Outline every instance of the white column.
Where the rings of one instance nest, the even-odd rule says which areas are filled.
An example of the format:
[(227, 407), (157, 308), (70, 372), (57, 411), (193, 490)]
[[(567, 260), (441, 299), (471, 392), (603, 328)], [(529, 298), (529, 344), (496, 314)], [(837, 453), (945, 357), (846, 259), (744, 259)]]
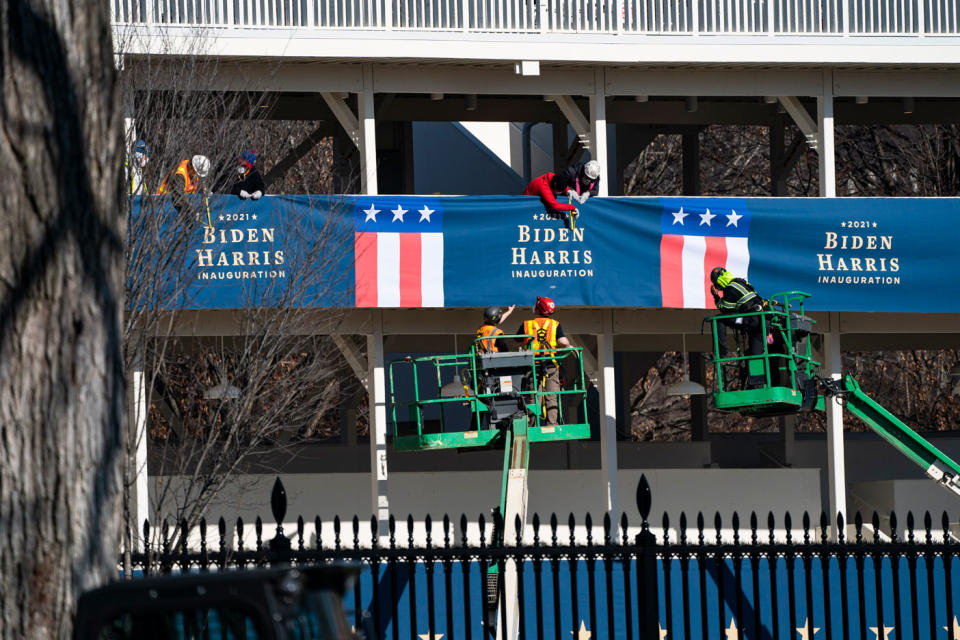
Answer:
[(376, 147), (375, 129), (376, 125), (374, 110), (374, 93), (372, 65), (368, 63), (363, 65), (363, 90), (358, 97), (359, 122), (361, 138), (361, 191), (367, 195), (378, 195), (377, 174)]
[[(842, 407), (837, 397), (826, 399), (827, 435), (828, 493), (829, 514), (832, 525), (836, 524), (837, 513), (842, 513), (847, 522), (845, 469)], [(839, 318), (839, 312), (831, 312), (829, 316), (830, 330), (824, 337), (824, 374), (836, 380), (840, 380), (842, 375)], [(836, 527), (831, 525), (832, 536), (835, 540), (837, 536)]]
[(386, 436), (387, 422), (383, 338), (382, 312), (378, 310), (372, 312), (373, 333), (367, 336), (368, 392), (372, 503), (372, 510), (378, 519), (378, 532), (381, 542), (387, 542), (389, 538), (388, 466)]
[(134, 99), (132, 91), (124, 91), (123, 98), (125, 140), (125, 165), (126, 194), (136, 194), (141, 187), (143, 178), (142, 169), (132, 163), (132, 157), (137, 138), (136, 123), (134, 105)]
[(590, 150), (592, 159), (597, 160), (601, 166), (600, 182), (598, 192), (598, 196), (607, 196), (609, 192), (609, 185), (608, 176), (616, 173), (608, 171), (607, 152), (605, 97), (605, 71), (599, 67), (595, 72), (594, 94), (590, 96), (590, 123), (591, 131)]
[(833, 94), (833, 74), (831, 69), (825, 69), (822, 73), (822, 95), (817, 98), (818, 112), (818, 127), (819, 175), (820, 197), (836, 197), (836, 187)]
[(606, 310), (602, 312), (603, 324), (603, 332), (597, 336), (598, 366), (598, 387), (600, 403), (600, 431), (601, 451), (602, 497), (605, 509), (610, 515), (613, 525), (611, 531), (615, 538), (619, 518), (617, 477), (618, 473), (617, 451), (616, 412), (617, 403), (615, 381), (612, 318), (612, 311)]
[(134, 439), (133, 472), (134, 480), (131, 496), (130, 513), (132, 517), (131, 532), (135, 548), (142, 548), (143, 522), (149, 518), (149, 495), (147, 453), (147, 408), (144, 367), (142, 349), (138, 349), (133, 372), (132, 388)]

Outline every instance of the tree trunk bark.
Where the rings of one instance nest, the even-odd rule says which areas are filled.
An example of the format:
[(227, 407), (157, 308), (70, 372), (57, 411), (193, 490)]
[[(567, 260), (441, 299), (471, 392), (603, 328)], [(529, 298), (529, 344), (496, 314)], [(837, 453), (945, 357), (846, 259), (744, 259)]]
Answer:
[(121, 117), (107, 3), (54, 0), (4, 0), (0, 5), (0, 177), (0, 236), (6, 239), (0, 257), (0, 594), (0, 638), (70, 638), (77, 595), (116, 574), (124, 395), (121, 338), (124, 210)]

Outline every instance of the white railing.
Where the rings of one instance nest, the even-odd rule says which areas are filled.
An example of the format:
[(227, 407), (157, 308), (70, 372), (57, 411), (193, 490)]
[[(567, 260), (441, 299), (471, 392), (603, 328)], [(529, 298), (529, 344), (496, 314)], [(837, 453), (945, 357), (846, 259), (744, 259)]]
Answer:
[(615, 33), (661, 35), (837, 35), (880, 36), (960, 35), (960, 0), (111, 0), (115, 23), (255, 28), (281, 28), (488, 32), (493, 33)]

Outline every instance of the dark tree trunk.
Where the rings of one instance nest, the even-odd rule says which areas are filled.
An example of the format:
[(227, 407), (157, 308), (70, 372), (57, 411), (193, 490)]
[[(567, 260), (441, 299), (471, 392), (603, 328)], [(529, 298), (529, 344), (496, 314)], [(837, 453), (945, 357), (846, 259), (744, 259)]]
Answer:
[(0, 4), (0, 169), (0, 232), (5, 248), (0, 254), (0, 638), (69, 638), (77, 594), (106, 580), (115, 571), (119, 533), (119, 468), (122, 441), (124, 388), (120, 328), (122, 310), (123, 248), (122, 132), (107, 2), (42, 0), (3, 0)]

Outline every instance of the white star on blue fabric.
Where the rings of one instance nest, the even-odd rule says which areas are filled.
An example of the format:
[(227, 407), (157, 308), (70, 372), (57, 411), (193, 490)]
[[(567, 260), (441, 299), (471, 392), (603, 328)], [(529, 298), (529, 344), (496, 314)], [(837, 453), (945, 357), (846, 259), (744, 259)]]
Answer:
[(687, 213), (684, 213), (682, 206), (678, 212), (671, 212), (674, 217), (672, 224), (678, 224), (684, 225), (684, 218), (691, 214)]
[(399, 222), (404, 222), (403, 217), (408, 210), (403, 210), (399, 204), (395, 210), (391, 210), (393, 217), (392, 222), (401, 221)]
[(420, 216), (419, 222), (423, 222), (425, 219), (427, 222), (431, 222), (430, 215), (436, 211), (431, 209), (424, 205), (423, 209), (419, 210)]
[(733, 226), (738, 227), (738, 221), (744, 216), (736, 214), (735, 210), (731, 209), (731, 213), (726, 215), (729, 221), (726, 227)]
[(376, 215), (381, 211), (375, 208), (373, 203), (371, 203), (370, 208), (362, 211), (366, 214), (364, 222), (372, 221), (376, 223)]
[(700, 226), (706, 225), (710, 226), (711, 221), (716, 215), (710, 213), (709, 209), (706, 209), (706, 212), (698, 215), (701, 217)]

